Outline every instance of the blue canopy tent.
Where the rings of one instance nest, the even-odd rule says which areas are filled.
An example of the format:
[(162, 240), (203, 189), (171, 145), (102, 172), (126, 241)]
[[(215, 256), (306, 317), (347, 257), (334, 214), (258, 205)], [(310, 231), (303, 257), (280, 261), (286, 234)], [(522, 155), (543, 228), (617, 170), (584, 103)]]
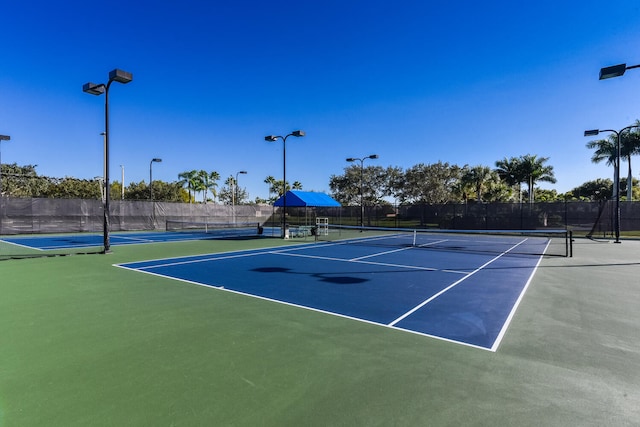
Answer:
[[(324, 193), (292, 190), (294, 191), (287, 191), (286, 196), (286, 207), (339, 207), (342, 205), (331, 197)], [(279, 207), (284, 206), (284, 195), (274, 202), (274, 206)]]
[[(325, 193), (301, 191), (294, 190), (286, 192), (286, 204), (287, 210), (290, 208), (304, 208), (304, 226), (310, 226), (308, 219), (308, 208), (313, 208), (314, 210), (317, 208), (340, 208), (341, 204)], [(274, 207), (284, 207), (284, 195), (274, 202)], [(302, 225), (302, 221), (298, 221), (298, 225)], [(325, 224), (328, 224), (328, 217), (325, 221)], [(288, 218), (290, 211), (288, 211), (287, 216)]]

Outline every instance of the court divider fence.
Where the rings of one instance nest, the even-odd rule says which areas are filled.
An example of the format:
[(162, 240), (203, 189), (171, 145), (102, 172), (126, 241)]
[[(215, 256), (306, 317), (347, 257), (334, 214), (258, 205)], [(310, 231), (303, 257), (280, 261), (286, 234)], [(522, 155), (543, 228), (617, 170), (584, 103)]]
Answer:
[[(365, 206), (364, 226), (455, 229), (466, 230), (526, 230), (567, 228), (579, 234), (608, 238), (613, 232), (615, 203), (610, 201), (592, 202), (568, 202), (460, 204), (434, 204)], [(167, 220), (228, 223), (239, 222), (257, 222), (264, 225), (278, 227), (281, 223), (280, 210), (270, 205), (231, 205), (112, 200), (111, 205), (111, 231), (165, 230)], [(100, 200), (72, 199), (0, 197), (0, 235), (87, 232), (101, 232), (103, 225), (103, 205)], [(315, 208), (287, 207), (287, 222), (292, 225), (314, 225), (316, 217), (327, 217), (331, 224), (360, 225), (360, 206), (345, 206), (340, 208)], [(621, 202), (621, 232), (640, 230), (640, 202)]]

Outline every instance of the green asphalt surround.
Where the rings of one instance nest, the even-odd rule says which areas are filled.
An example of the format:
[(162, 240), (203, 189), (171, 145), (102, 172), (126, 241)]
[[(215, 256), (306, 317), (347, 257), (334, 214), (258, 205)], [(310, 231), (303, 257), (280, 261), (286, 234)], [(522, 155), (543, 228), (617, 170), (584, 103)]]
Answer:
[(369, 426), (410, 425), (627, 426), (640, 425), (640, 309), (640, 242), (631, 240), (618, 244), (576, 240), (573, 258), (550, 257), (543, 259), (496, 354), (490, 352), (324, 314), (112, 267), (115, 263), (301, 242), (268, 239), (249, 241), (203, 241), (115, 247), (112, 254), (0, 260), (0, 426), (192, 426), (203, 425), (252, 426)]

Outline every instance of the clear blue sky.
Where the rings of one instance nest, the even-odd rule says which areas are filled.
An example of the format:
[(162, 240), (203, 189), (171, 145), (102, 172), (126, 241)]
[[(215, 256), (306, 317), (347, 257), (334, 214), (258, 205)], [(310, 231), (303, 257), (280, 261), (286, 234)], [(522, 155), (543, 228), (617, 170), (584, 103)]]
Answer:
[[(583, 131), (594, 128), (620, 129), (640, 118), (640, 70), (631, 70), (621, 78), (598, 81), (600, 67), (626, 62), (631, 66), (640, 63), (640, 1), (542, 0), (533, 2), (495, 1), (441, 1), (411, 0), (396, 2), (374, 0), (280, 1), (211, 0), (104, 2), (27, 0), (0, 5), (0, 132), (13, 138), (1, 145), (3, 163), (34, 164), (43, 176), (91, 178), (102, 174), (102, 133), (104, 126), (104, 98), (82, 93), (84, 82), (106, 83), (110, 69), (119, 68), (133, 73), (134, 81), (127, 85), (113, 84), (110, 93), (111, 117), (111, 180), (120, 180), (120, 164), (125, 166), (125, 182), (148, 180), (150, 159), (161, 156), (163, 163), (154, 165), (154, 178), (173, 182), (180, 172), (193, 169), (217, 170), (224, 178), (246, 169), (239, 183), (249, 191), (251, 199), (267, 196), (266, 175), (282, 179), (282, 142), (265, 143), (264, 135), (284, 135), (299, 128), (307, 132), (306, 138), (287, 140), (287, 179), (302, 182), (306, 190), (329, 191), (329, 176), (343, 173), (346, 158), (378, 154), (381, 158), (365, 163), (408, 168), (418, 163), (438, 162), (494, 166), (496, 159), (527, 154), (549, 157), (559, 182), (543, 186), (564, 192), (588, 180), (613, 177), (611, 168), (592, 164)], [(640, 158), (633, 174), (640, 177)]]

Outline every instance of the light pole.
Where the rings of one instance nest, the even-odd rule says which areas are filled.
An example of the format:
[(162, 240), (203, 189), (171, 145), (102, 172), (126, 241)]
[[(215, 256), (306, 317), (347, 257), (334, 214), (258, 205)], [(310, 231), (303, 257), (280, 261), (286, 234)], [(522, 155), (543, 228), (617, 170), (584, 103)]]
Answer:
[[(0, 152), (0, 197), (2, 194), (2, 190), (1, 171), (1, 164), (2, 166), (1, 157), (1, 149)], [(0, 143), (3, 141), (8, 141), (10, 140), (10, 136), (6, 135), (0, 135)], [(0, 146), (1, 148), (1, 143)]]
[[(1, 155), (1, 150), (0, 153), (0, 209), (2, 205), (2, 189), (1, 170), (2, 166)], [(0, 143), (3, 141), (8, 141), (10, 140), (10, 136), (6, 135), (0, 135)], [(2, 234), (2, 213), (0, 210), (0, 234)], [(1, 148), (1, 143), (0, 146)]]
[(283, 139), (283, 205), (282, 226), (281, 237), (286, 238), (285, 230), (286, 226), (286, 141), (289, 136), (301, 137), (305, 137), (305, 132), (301, 130), (297, 130), (285, 136), (279, 136), (273, 135), (265, 136), (265, 141), (274, 142), (278, 139)]
[(125, 194), (124, 186), (125, 172), (124, 165), (120, 165), (121, 169), (121, 184), (122, 182), (121, 189), (121, 200), (124, 200), (124, 192)]
[(364, 210), (363, 187), (363, 177), (364, 161), (367, 159), (377, 159), (380, 157), (376, 154), (374, 154), (361, 158), (347, 158), (346, 161), (351, 162), (360, 161), (360, 220), (360, 228), (364, 227)]
[(621, 150), (621, 136), (623, 132), (635, 128), (640, 127), (640, 125), (630, 125), (618, 131), (610, 129), (597, 129), (584, 131), (584, 136), (595, 136), (602, 132), (610, 132), (616, 134), (616, 158), (614, 168), (614, 187), (616, 203), (615, 207), (614, 222), (615, 236), (616, 238), (615, 243), (621, 243), (619, 238), (620, 236), (620, 172)]
[[(601, 68), (599, 75), (599, 80), (603, 80), (618, 77), (624, 75), (626, 70), (631, 69), (640, 68), (640, 64), (631, 66), (627, 66), (626, 63), (607, 67)], [(627, 200), (629, 203), (632, 199), (632, 178), (631, 171), (629, 168), (629, 172), (627, 186)]]
[(90, 82), (83, 85), (83, 92), (98, 96), (105, 93), (105, 125), (104, 146), (105, 188), (104, 215), (103, 238), (104, 252), (105, 254), (110, 252), (110, 242), (109, 238), (110, 220), (109, 203), (110, 199), (109, 190), (110, 185), (109, 180), (109, 90), (111, 85), (114, 81), (120, 83), (125, 84), (131, 82), (133, 78), (131, 73), (119, 69), (115, 69), (109, 72), (109, 78), (107, 83), (97, 84)]
[(149, 183), (150, 191), (150, 199), (153, 203), (153, 190), (152, 185), (153, 181), (152, 176), (152, 166), (154, 162), (162, 162), (162, 159), (160, 158), (153, 158), (150, 162), (150, 179)]
[(243, 171), (238, 171), (235, 176), (234, 187), (233, 193), (232, 196), (232, 206), (235, 206), (235, 202), (237, 198), (238, 182), (238, 175), (241, 174), (247, 174), (247, 171)]
[(235, 180), (233, 181), (232, 202), (233, 219), (234, 225), (236, 222), (236, 216), (235, 203), (237, 198), (238, 180), (238, 175), (241, 174), (247, 174), (247, 171), (242, 170), (244, 171), (238, 171), (235, 176)]

